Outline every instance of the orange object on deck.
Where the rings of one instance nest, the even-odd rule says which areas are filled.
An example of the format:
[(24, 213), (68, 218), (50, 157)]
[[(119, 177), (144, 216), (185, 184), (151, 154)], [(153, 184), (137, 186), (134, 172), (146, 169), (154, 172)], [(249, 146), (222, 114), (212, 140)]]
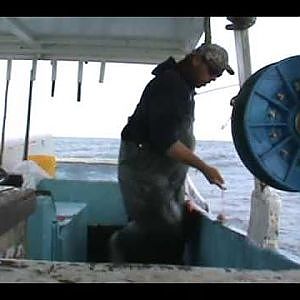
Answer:
[(31, 160), (35, 162), (44, 170), (51, 176), (53, 177), (55, 176), (56, 168), (56, 160), (55, 156), (51, 155), (29, 155), (27, 160)]

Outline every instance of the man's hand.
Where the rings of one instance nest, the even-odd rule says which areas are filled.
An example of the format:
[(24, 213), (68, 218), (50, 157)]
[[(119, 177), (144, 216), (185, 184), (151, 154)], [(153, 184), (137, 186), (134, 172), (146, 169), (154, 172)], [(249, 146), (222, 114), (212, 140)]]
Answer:
[(220, 189), (224, 190), (226, 189), (224, 180), (219, 172), (217, 168), (207, 165), (202, 169), (202, 172), (203, 174), (210, 183), (213, 184), (217, 185)]
[(189, 213), (198, 212), (196, 211), (201, 211), (201, 207), (200, 209), (199, 207), (194, 201), (190, 200), (186, 200), (185, 202), (186, 208)]

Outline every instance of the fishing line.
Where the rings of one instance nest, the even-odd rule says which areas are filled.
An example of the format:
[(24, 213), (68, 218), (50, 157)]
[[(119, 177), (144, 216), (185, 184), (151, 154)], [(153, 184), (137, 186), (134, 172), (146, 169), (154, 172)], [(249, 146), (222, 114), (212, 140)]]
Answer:
[(230, 116), (225, 123), (221, 126), (221, 130), (223, 130), (228, 126), (229, 122), (231, 119), (231, 114)]
[(221, 207), (221, 211), (218, 215), (217, 218), (218, 221), (222, 223), (227, 219), (225, 213), (225, 190), (222, 189), (221, 192), (221, 201), (220, 205)]
[(225, 200), (224, 202), (225, 196), (225, 190), (222, 189), (221, 192), (221, 212), (225, 217)]

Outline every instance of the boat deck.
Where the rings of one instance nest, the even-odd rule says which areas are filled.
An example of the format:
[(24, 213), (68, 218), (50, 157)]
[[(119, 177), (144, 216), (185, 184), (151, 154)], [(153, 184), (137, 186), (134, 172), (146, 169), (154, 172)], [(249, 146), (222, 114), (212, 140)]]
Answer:
[(218, 268), (196, 267), (185, 266), (163, 265), (122, 264), (118, 265), (105, 263), (92, 264), (84, 263), (57, 262), (7, 259), (0, 259), (0, 282), (40, 282), (69, 283), (92, 282), (120, 282), (124, 283), (145, 282), (186, 282), (190, 283), (253, 282), (300, 282), (300, 270), (273, 271), (265, 270), (260, 271), (250, 270), (241, 270), (226, 268)]

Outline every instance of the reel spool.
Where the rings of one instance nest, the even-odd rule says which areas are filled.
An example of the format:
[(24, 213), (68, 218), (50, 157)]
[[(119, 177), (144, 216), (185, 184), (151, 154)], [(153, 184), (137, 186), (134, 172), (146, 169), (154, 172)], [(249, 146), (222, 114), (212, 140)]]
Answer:
[(239, 93), (234, 99), (231, 121), (232, 134), (235, 147), (243, 163), (255, 177), (272, 187), (281, 190), (293, 192), (300, 192), (300, 56), (294, 56), (264, 67), (252, 75), (243, 85)]

